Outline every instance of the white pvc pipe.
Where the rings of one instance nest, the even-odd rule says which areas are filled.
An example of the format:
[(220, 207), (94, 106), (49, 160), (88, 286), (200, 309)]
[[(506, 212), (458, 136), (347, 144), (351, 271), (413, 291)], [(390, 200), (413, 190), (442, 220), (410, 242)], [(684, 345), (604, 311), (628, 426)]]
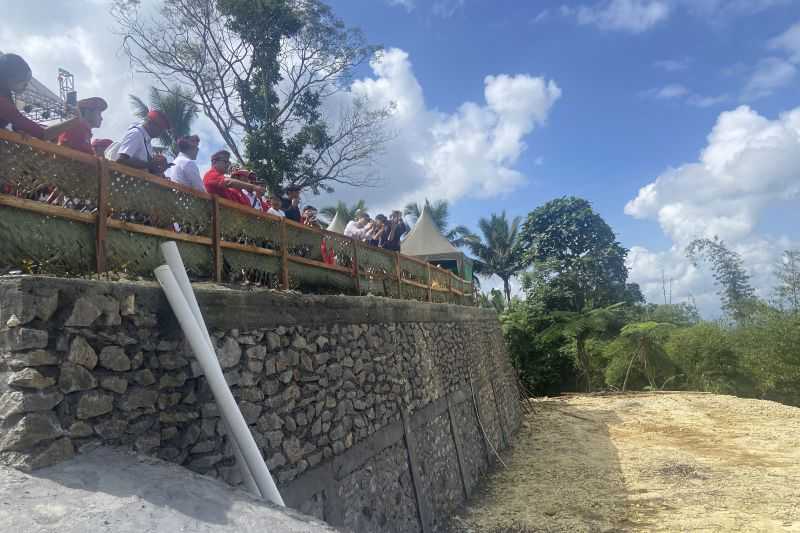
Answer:
[[(197, 323), (204, 335), (206, 342), (213, 354), (215, 350), (197, 301), (176, 243), (172, 240), (161, 244), (160, 249), (182, 292)], [(236, 461), (242, 474), (244, 483), (249, 491), (259, 497), (263, 496), (256, 483), (250, 470), (245, 462), (238, 444), (232, 436), (229, 423), (223, 415), (223, 421), (227, 429), (227, 434), (229, 435)]]
[(281, 506), (285, 505), (259, 450), (225, 380), (215, 353), (210, 347), (188, 304), (172, 271), (166, 264), (155, 269), (155, 274), (204, 372), (221, 412), (230, 425), (231, 434), (240, 447), (244, 459), (261, 493), (274, 504)]

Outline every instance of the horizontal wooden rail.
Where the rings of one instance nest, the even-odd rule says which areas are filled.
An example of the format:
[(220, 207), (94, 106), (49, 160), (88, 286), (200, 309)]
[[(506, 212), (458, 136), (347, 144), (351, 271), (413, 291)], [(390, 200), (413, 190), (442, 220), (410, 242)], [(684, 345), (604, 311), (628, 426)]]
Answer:
[[(0, 193), (0, 206), (27, 211), (46, 217), (52, 217), (96, 226), (96, 263), (99, 274), (106, 268), (106, 229), (144, 235), (165, 240), (173, 240), (208, 247), (214, 257), (214, 278), (221, 281), (224, 259), (223, 249), (280, 259), (282, 286), (289, 288), (289, 264), (298, 264), (321, 270), (345, 274), (352, 277), (356, 292), (360, 292), (360, 278), (395, 282), (399, 298), (403, 296), (403, 285), (426, 289), (429, 301), (433, 292), (451, 294), (450, 302), (465, 303), (465, 296), (472, 294), (472, 284), (450, 271), (431, 264), (421, 259), (385, 249), (373, 247), (340, 234), (321, 228), (309, 226), (253, 209), (235, 202), (208, 194), (151, 174), (58, 145), (6, 130), (0, 128), (0, 141), (32, 149), (32, 153), (21, 152), (21, 157), (30, 157), (32, 162), (43, 153), (54, 159), (64, 159), (86, 164), (89, 175), (81, 174), (80, 178), (97, 184), (96, 196), (92, 199), (99, 208), (94, 213), (87, 213), (68, 208)], [(152, 185), (191, 196), (209, 204), (211, 236), (198, 235), (116, 219), (113, 213), (124, 211), (124, 194), (114, 191), (114, 182), (119, 174), (143, 180)], [(274, 237), (278, 250), (223, 240), (219, 222), (227, 209), (251, 218), (269, 221), (280, 225)], [(348, 244), (337, 251), (351, 254), (352, 266), (347, 267), (292, 254), (288, 248), (291, 238), (286, 234), (289, 229), (319, 236), (320, 245), (329, 238)], [(381, 254), (391, 261), (390, 273), (361, 271), (365, 267), (370, 268), (369, 257), (359, 252), (359, 248)], [(420, 281), (403, 276), (404, 267), (424, 267)], [(457, 281), (464, 290), (457, 289), (453, 286), (434, 286), (440, 276), (446, 277), (448, 285), (454, 285), (453, 280)], [(59, 186), (58, 177), (34, 176), (39, 184), (51, 180), (53, 185)], [(111, 211), (107, 204), (109, 195), (114, 195), (115, 211)], [(379, 268), (387, 267), (380, 261)]]

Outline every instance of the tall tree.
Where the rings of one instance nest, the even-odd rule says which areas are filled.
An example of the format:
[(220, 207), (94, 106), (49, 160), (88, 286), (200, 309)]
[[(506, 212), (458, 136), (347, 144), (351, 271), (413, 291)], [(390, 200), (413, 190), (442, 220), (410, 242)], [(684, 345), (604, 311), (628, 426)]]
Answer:
[(320, 210), (320, 214), (330, 223), (337, 214), (338, 213), (345, 223), (347, 223), (355, 219), (358, 212), (367, 210), (367, 206), (364, 200), (362, 199), (351, 205), (349, 205), (339, 200), (335, 206), (328, 206), (324, 207)]
[[(449, 229), (449, 202), (446, 200), (439, 200), (432, 203), (425, 199), (425, 204), (437, 229), (455, 246), (465, 246), (468, 238), (472, 237), (472, 234), (466, 226), (458, 225)], [(415, 223), (421, 215), (423, 206), (418, 203), (408, 203), (404, 209), (403, 214), (411, 219)]]
[(270, 186), (291, 182), (313, 191), (330, 190), (337, 184), (363, 186), (372, 182), (368, 169), (390, 136), (384, 128), (393, 106), (375, 109), (364, 98), (334, 97), (346, 89), (355, 69), (375, 55), (379, 48), (367, 44), (361, 31), (347, 28), (321, 0), (159, 0), (157, 16), (144, 17), (136, 0), (116, 0), (112, 9), (123, 37), (123, 47), (135, 68), (154, 77), (165, 88), (177, 82), (189, 89), (193, 100), (213, 123), (236, 159), (255, 171)]
[(581, 312), (621, 302), (642, 299), (637, 287), (626, 285), (628, 271), (624, 263), (628, 250), (619, 244), (612, 229), (592, 208), (588, 201), (573, 197), (563, 197), (549, 202), (530, 213), (520, 231), (518, 244), (524, 263), (534, 267), (533, 272), (526, 276), (528, 289), (550, 309), (564, 311)]
[(150, 87), (149, 106), (140, 98), (134, 95), (129, 95), (130, 101), (134, 109), (134, 115), (143, 120), (145, 119), (149, 110), (154, 109), (162, 112), (167, 116), (172, 127), (171, 131), (165, 131), (159, 138), (160, 142), (174, 157), (178, 154), (177, 139), (189, 135), (191, 131), (191, 127), (200, 112), (197, 106), (192, 100), (190, 92), (178, 86), (172, 86), (166, 91), (161, 91), (154, 87)]
[(775, 289), (775, 294), (781, 305), (794, 313), (800, 313), (800, 250), (786, 250), (776, 266), (775, 273), (778, 283)]
[(722, 309), (737, 322), (741, 322), (747, 318), (755, 299), (755, 292), (750, 283), (750, 277), (744, 268), (741, 256), (736, 252), (729, 249), (718, 237), (711, 238), (695, 239), (686, 248), (687, 257), (697, 266), (702, 259), (707, 259), (711, 264), (715, 281), (718, 286)]
[(483, 236), (474, 235), (466, 238), (466, 245), (476, 258), (475, 267), (475, 272), (486, 277), (497, 275), (503, 282), (506, 302), (510, 303), (511, 299), (510, 281), (518, 272), (524, 268), (521, 250), (518, 244), (518, 231), (521, 219), (517, 217), (509, 222), (504, 211), (500, 215), (492, 214), (489, 219), (481, 218), (477, 224)]

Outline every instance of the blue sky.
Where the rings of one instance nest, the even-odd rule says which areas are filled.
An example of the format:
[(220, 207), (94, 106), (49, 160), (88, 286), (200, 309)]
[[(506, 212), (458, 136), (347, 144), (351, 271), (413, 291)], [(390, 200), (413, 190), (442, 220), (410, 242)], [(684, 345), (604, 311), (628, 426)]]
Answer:
[[(547, 200), (567, 194), (587, 198), (613, 227), (624, 245), (645, 247), (652, 252), (667, 252), (676, 242), (653, 218), (637, 219), (625, 213), (625, 205), (637, 196), (638, 191), (669, 168), (697, 161), (721, 113), (745, 105), (770, 121), (798, 105), (798, 80), (795, 72), (772, 83), (766, 77), (764, 90), (748, 89), (761, 61), (773, 57), (788, 61), (789, 52), (768, 44), (800, 20), (800, 2), (709, 2), (587, 1), (582, 3), (501, 1), (408, 2), (337, 0), (331, 4), (346, 23), (362, 28), (370, 41), (407, 52), (429, 108), (452, 114), (464, 101), (483, 102), (484, 76), (502, 74), (525, 74), (553, 80), (563, 92), (542, 125), (523, 138), (527, 147), (512, 166), (526, 176), (526, 182), (510, 192), (487, 198), (465, 197), (453, 202), (453, 221), (475, 227), (476, 218), (505, 209), (512, 215), (524, 215)], [(793, 200), (772, 202), (760, 212), (753, 234), (798, 240), (797, 196)], [(634, 11), (658, 5), (666, 6), (666, 14), (648, 26)], [(612, 10), (624, 3), (613, 22), (602, 18), (603, 10)], [(704, 283), (692, 287), (694, 297), (709, 292), (707, 276)], [(707, 311), (714, 313), (713, 296), (707, 295)], [(587, 14), (582, 22), (576, 12), (583, 8)], [(671, 254), (671, 262), (681, 259), (679, 254)], [(762, 261), (753, 267), (762, 270), (766, 264)], [(764, 293), (771, 281), (763, 279)], [(626, 12), (632, 22), (626, 26)]]
[[(373, 210), (385, 210), (425, 198), (450, 200), (454, 222), (475, 228), (477, 219), (502, 210), (520, 217), (552, 198), (571, 194), (589, 199), (629, 249), (630, 276), (652, 301), (660, 300), (662, 274), (673, 281), (673, 301), (694, 300), (708, 317), (720, 311), (710, 272), (689, 264), (682, 251), (691, 238), (719, 236), (742, 255), (760, 295), (769, 298), (773, 268), (784, 249), (800, 247), (798, 211), (800, 194), (800, 0), (585, 0), (556, 2), (512, 0), (329, 0), (336, 14), (350, 26), (361, 27), (370, 42), (385, 46), (385, 53), (362, 68), (330, 105), (337, 105), (355, 97), (367, 97), (376, 107), (396, 103), (397, 110), (389, 126), (396, 135), (376, 161), (377, 187), (358, 190), (340, 188), (333, 197), (305, 199), (320, 206), (336, 199), (366, 199)], [(152, 81), (130, 70), (108, 10), (109, 0), (76, 0), (64, 4), (54, 18), (51, 0), (0, 1), (6, 19), (0, 30), (0, 50), (20, 52), (30, 63), (37, 78), (53, 87), (59, 66), (74, 72), (79, 95), (105, 95), (111, 104), (97, 137), (118, 138), (132, 121), (127, 94), (145, 95)], [(223, 144), (206, 118), (195, 126), (202, 139), (200, 161)], [(143, 0), (149, 10), (163, 0)]]

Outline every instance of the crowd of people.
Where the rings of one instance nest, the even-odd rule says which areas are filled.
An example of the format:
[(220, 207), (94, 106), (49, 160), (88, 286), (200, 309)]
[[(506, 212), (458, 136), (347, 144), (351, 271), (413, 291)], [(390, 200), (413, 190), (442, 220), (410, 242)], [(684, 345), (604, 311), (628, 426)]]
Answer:
[[(196, 135), (183, 136), (176, 141), (177, 154), (171, 162), (152, 146), (152, 140), (172, 129), (168, 117), (159, 110), (150, 110), (142, 122), (130, 126), (120, 140), (93, 139), (93, 131), (102, 125), (104, 112), (108, 109), (108, 103), (101, 97), (91, 97), (77, 101), (76, 108), (77, 116), (52, 127), (45, 127), (27, 118), (17, 108), (14, 97), (24, 92), (32, 77), (32, 70), (23, 58), (15, 54), (0, 54), (0, 128), (10, 127), (15, 131), (40, 139), (54, 142), (78, 151), (107, 159), (132, 168), (146, 171), (192, 189), (209, 193), (272, 215), (286, 218), (311, 227), (321, 228), (317, 208), (308, 204), (301, 209), (301, 187), (290, 185), (283, 190), (267, 190), (252, 171), (232, 165), (230, 151), (220, 150), (211, 155), (209, 169), (202, 177), (197, 162), (201, 139)], [(395, 251), (400, 251), (400, 239), (408, 230), (399, 211), (393, 211), (389, 218), (380, 213), (373, 220), (367, 212), (361, 212), (346, 226), (345, 235), (371, 245)], [(56, 197), (51, 190), (37, 192), (36, 200), (51, 201)]]

